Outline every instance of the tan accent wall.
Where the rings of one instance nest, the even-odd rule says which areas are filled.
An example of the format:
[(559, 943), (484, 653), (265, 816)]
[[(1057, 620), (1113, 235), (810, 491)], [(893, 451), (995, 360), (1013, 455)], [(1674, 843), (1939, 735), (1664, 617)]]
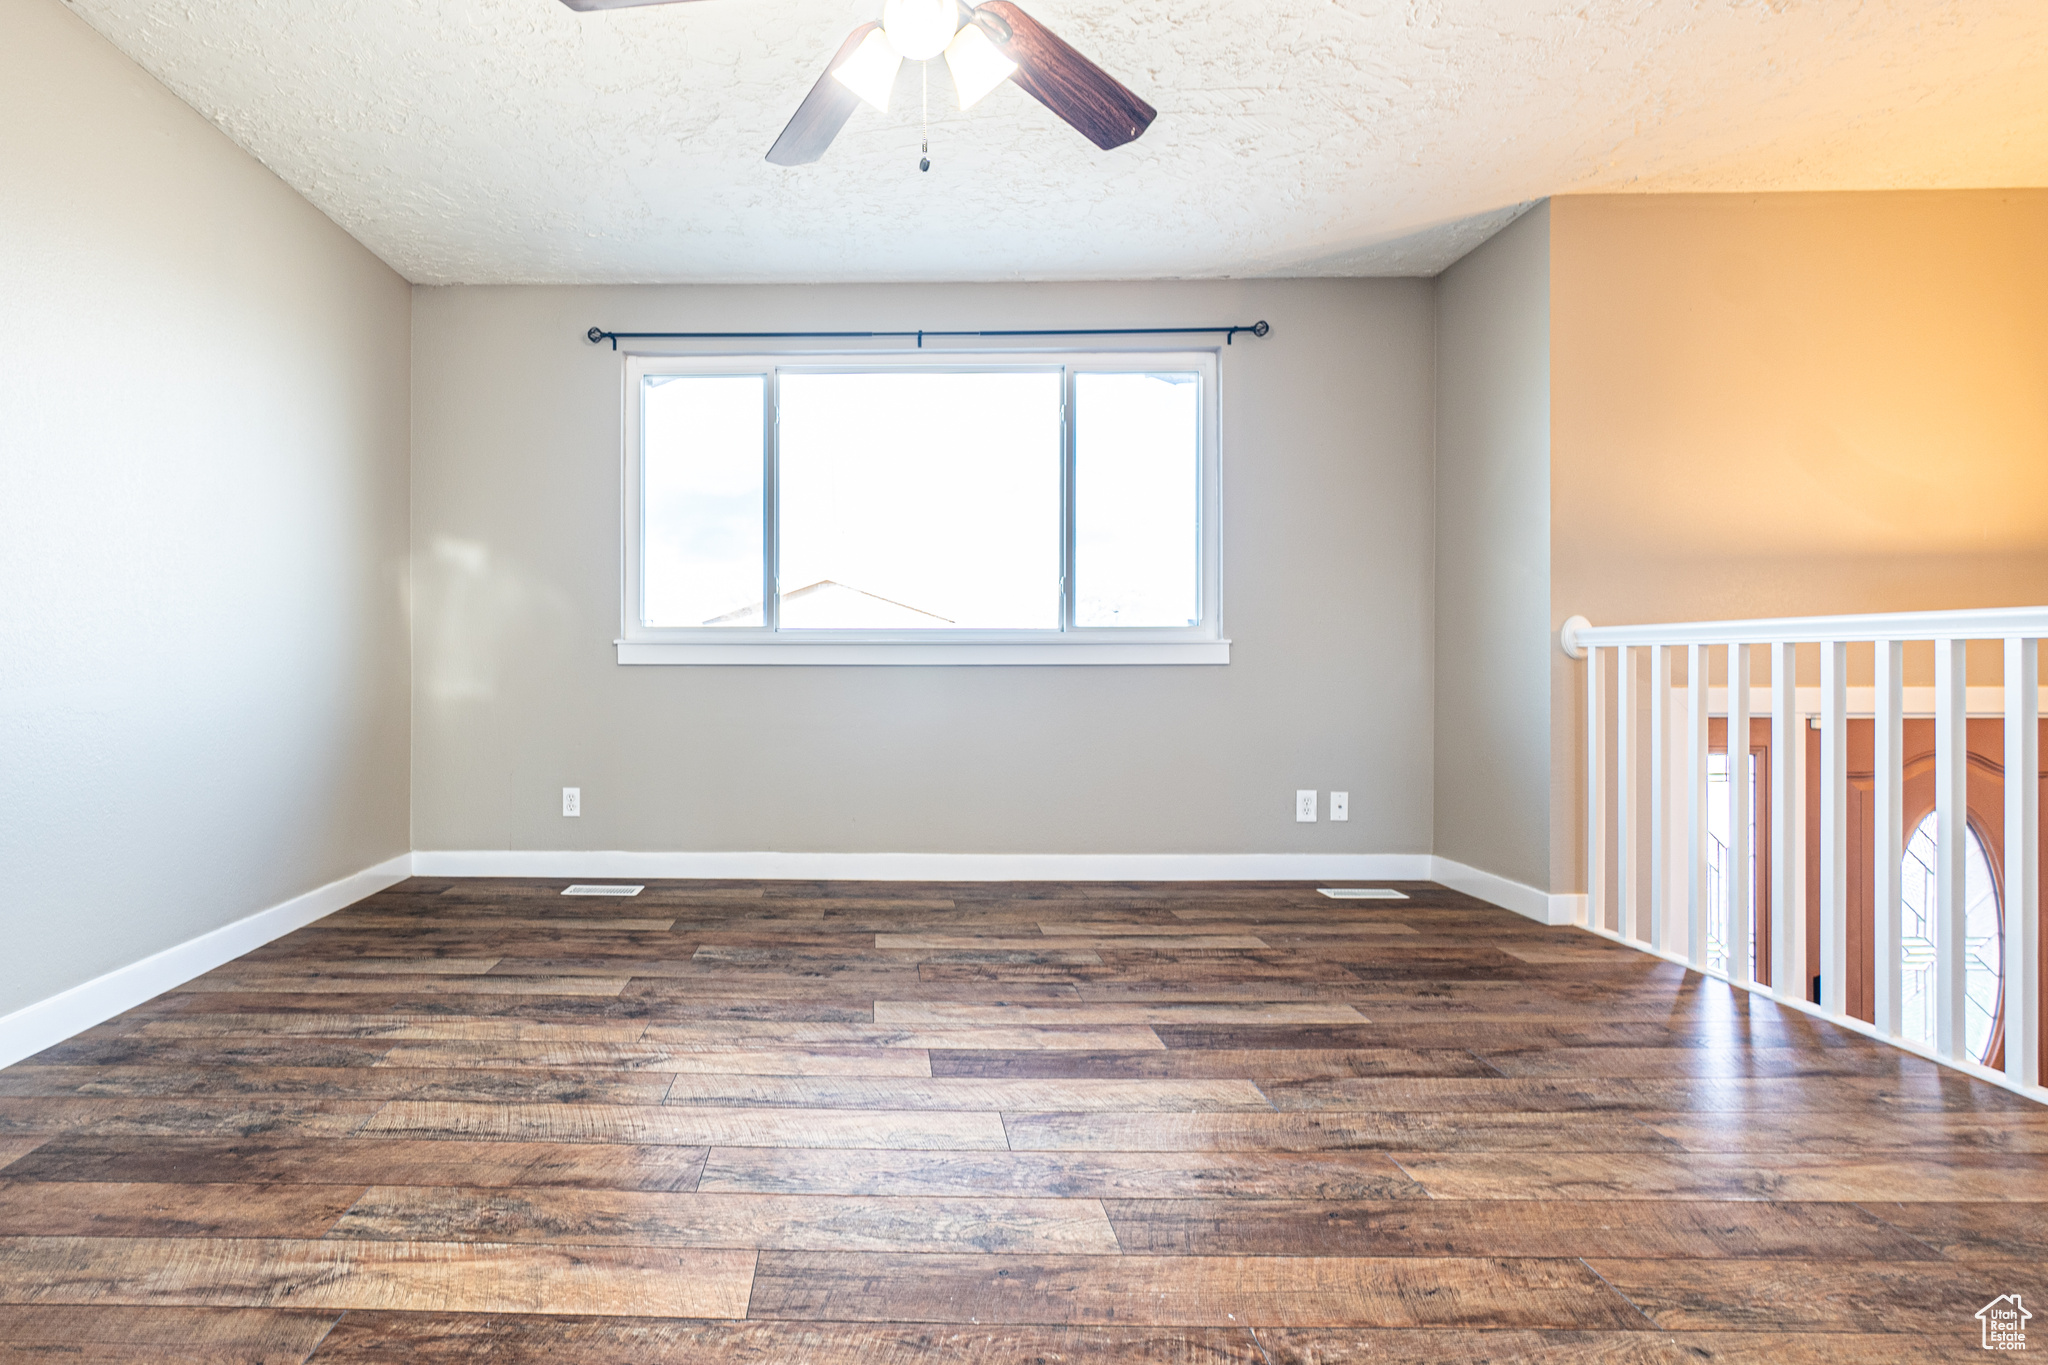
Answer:
[(0, 596), (0, 871), (0, 1016), (408, 850), (408, 631), (406, 610), (409, 289), (405, 281), (54, 0), (0, 0)]
[[(1600, 624), (2048, 603), (2048, 190), (1945, 192), (1561, 197), (1552, 202), (1552, 624), (1579, 613)], [(1556, 794), (1552, 860), (1554, 890), (1582, 886), (1582, 668), (1554, 654), (1553, 713)]]

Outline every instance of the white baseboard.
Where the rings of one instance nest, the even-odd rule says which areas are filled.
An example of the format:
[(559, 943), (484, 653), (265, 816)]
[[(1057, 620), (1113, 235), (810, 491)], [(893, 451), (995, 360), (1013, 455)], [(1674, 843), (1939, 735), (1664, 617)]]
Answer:
[(1584, 897), (1551, 894), (1443, 857), (1423, 854), (1012, 854), (730, 852), (525, 850), (443, 850), (415, 852), (412, 871), (420, 876), (575, 878), (687, 878), (948, 881), (1058, 880), (1171, 881), (1298, 880), (1435, 881), (1552, 926), (1575, 922)]
[(1426, 854), (1005, 854), (576, 851), (556, 850), (445, 851), (416, 851), (413, 864), (414, 875), (576, 878), (729, 878), (942, 881), (1055, 880), (1432, 880), (1432, 857)]
[(1551, 926), (1576, 923), (1583, 907), (1584, 895), (1550, 893), (1441, 856), (1432, 857), (1433, 870), (1431, 880)]
[(411, 876), (413, 855), (404, 854), (330, 883), (0, 1017), (0, 1067), (7, 1066), (73, 1036), (277, 938)]

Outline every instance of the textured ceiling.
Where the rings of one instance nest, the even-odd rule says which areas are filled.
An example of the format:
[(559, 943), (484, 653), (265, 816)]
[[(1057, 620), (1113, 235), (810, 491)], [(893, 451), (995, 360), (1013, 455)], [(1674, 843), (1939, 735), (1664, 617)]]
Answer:
[(919, 174), (916, 68), (908, 63), (890, 115), (860, 109), (820, 164), (779, 168), (762, 157), (844, 34), (879, 12), (879, 0), (723, 0), (578, 15), (554, 0), (66, 0), (75, 11), (414, 282), (708, 281), (1064, 278), (1435, 273), (1538, 197), (1574, 189), (1757, 190), (2044, 185), (2048, 171), (2048, 2), (2026, 0), (1023, 0), (1027, 9), (1158, 107), (1159, 119), (1137, 144), (1101, 153), (1010, 84), (961, 115), (940, 62), (932, 66), (932, 172)]

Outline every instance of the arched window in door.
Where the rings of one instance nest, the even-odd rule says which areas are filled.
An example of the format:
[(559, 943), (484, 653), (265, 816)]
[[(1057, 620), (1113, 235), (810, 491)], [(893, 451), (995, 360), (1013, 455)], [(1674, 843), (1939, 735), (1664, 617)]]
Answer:
[[(1984, 846), (1975, 829), (1966, 826), (1965, 869), (1965, 1043), (1969, 1057), (1984, 1061), (1995, 1039), (1995, 1027), (2000, 1014), (2002, 981), (2002, 915), (1999, 890)], [(1902, 857), (1902, 1033), (1907, 1039), (1931, 1046), (1934, 1042), (1937, 815), (1929, 813), (1914, 830)]]

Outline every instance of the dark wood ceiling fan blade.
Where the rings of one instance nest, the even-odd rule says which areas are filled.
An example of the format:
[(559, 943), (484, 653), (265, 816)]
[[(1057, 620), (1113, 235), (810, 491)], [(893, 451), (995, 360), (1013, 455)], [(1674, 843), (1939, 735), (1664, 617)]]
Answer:
[(975, 8), (976, 17), (987, 16), (995, 20), (981, 25), (1002, 52), (1019, 66), (1010, 79), (1105, 151), (1139, 138), (1157, 116), (1154, 108), (1008, 0), (987, 0)]
[(685, 0), (561, 0), (567, 7), (576, 11), (585, 12), (685, 2)]
[(878, 25), (872, 22), (857, 27), (845, 40), (765, 157), (771, 163), (788, 166), (808, 164), (819, 160), (860, 102), (860, 97), (832, 75)]

